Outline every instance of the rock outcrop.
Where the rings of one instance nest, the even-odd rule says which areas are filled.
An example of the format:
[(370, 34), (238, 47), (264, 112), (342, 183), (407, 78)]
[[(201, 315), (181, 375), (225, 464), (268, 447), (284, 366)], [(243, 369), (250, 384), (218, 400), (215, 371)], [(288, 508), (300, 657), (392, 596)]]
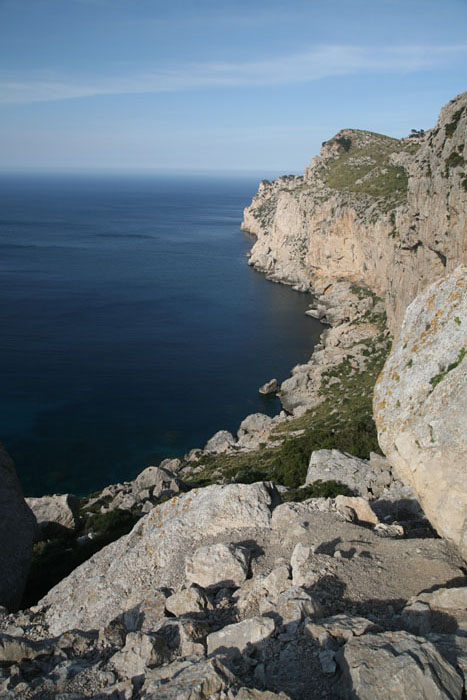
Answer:
[(157, 506), (137, 524), (130, 534), (121, 538), (97, 553), (51, 590), (39, 605), (47, 608), (46, 617), (51, 629), (58, 634), (70, 628), (90, 629), (108, 624), (118, 614), (136, 608), (141, 615), (149, 615), (154, 603), (154, 589), (172, 585), (181, 577), (185, 566), (185, 557), (197, 547), (207, 534), (214, 538), (231, 530), (268, 527), (273, 491), (264, 485), (233, 485), (212, 486), (190, 492)]
[[(321, 283), (341, 278), (363, 282), (385, 299), (390, 329), (397, 334), (407, 305), (427, 284), (450, 272), (467, 258), (467, 242), (465, 152), (467, 145), (467, 93), (462, 93), (443, 108), (435, 128), (423, 136), (398, 140), (370, 132), (346, 129), (322, 145), (321, 157), (315, 157), (303, 176), (281, 177), (271, 183), (263, 180), (250, 206), (245, 209), (242, 229), (258, 236), (251, 252), (250, 264), (274, 280), (291, 284), (302, 290), (319, 287)], [(314, 309), (318, 318), (321, 310)]]
[(32, 558), (32, 547), (37, 531), (37, 525), (36, 520), (32, 512), (25, 502), (13, 461), (0, 444), (0, 605), (10, 608), (15, 608), (20, 602)]
[(36, 518), (40, 533), (42, 539), (64, 536), (72, 534), (77, 528), (79, 524), (79, 499), (75, 496), (71, 494), (64, 494), (62, 495), (44, 496), (40, 498), (27, 498), (26, 502)]
[(374, 412), (380, 445), (401, 479), (413, 488), (427, 516), (441, 535), (457, 545), (467, 559), (467, 362), (464, 358), (467, 350), (467, 267), (460, 266), (452, 274), (433, 283), (413, 301), (407, 309), (400, 336), (389, 357), (375, 387)]
[[(37, 609), (9, 615), (0, 608), (0, 695), (15, 700), (55, 697), (178, 700), (287, 700), (334, 700), (345, 688), (351, 697), (414, 697), (410, 688), (427, 689), (428, 697), (460, 698), (467, 671), (466, 615), (461, 562), (439, 538), (382, 538), (368, 525), (345, 521), (336, 510), (338, 504), (331, 499), (311, 499), (302, 503), (275, 504), (277, 495), (268, 484), (205, 487), (177, 497), (159, 507), (138, 523), (132, 533), (106, 548), (53, 589)], [(190, 585), (193, 566), (185, 566), (193, 553), (213, 571), (204, 586)], [(217, 556), (219, 549), (230, 555), (248, 551), (251, 562), (235, 556), (234, 575), (229, 572), (233, 559)], [(458, 581), (457, 588), (445, 588), (446, 582)]]

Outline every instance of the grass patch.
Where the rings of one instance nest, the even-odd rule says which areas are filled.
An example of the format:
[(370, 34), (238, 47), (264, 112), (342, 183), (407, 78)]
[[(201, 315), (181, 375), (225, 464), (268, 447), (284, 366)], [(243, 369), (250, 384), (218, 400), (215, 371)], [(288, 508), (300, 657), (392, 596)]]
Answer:
[(463, 360), (467, 352), (464, 346), (460, 351), (459, 355), (457, 360), (452, 363), (448, 365), (448, 367), (440, 373), (431, 378), (430, 383), (433, 389), (446, 377), (448, 373), (455, 369)]
[[(346, 191), (369, 196), (374, 199), (390, 200), (394, 204), (407, 200), (407, 193), (408, 179), (404, 168), (390, 164), (389, 155), (396, 152), (405, 151), (413, 153), (418, 150), (419, 144), (402, 142), (382, 135), (366, 132), (371, 140), (362, 147), (359, 147), (357, 134), (356, 143), (346, 148), (340, 156), (327, 164), (326, 172), (324, 177), (327, 185), (332, 188), (341, 191)], [(335, 140), (340, 143), (339, 139)]]
[[(218, 482), (220, 473), (226, 482), (251, 483), (261, 480), (270, 480), (288, 487), (296, 489), (304, 483), (311, 452), (320, 449), (338, 449), (362, 458), (368, 458), (370, 451), (380, 452), (376, 430), (372, 415), (372, 405), (373, 389), (390, 347), (390, 342), (382, 333), (373, 341), (368, 339), (367, 345), (368, 353), (365, 359), (365, 368), (361, 371), (356, 371), (349, 359), (330, 369), (324, 377), (321, 391), (322, 403), (301, 417), (279, 424), (271, 436), (271, 440), (282, 440), (282, 444), (246, 453), (235, 453), (203, 456), (198, 464), (204, 468), (196, 476), (198, 484), (202, 486)], [(340, 382), (333, 384), (328, 381), (336, 376)], [(305, 431), (297, 436), (296, 431)]]

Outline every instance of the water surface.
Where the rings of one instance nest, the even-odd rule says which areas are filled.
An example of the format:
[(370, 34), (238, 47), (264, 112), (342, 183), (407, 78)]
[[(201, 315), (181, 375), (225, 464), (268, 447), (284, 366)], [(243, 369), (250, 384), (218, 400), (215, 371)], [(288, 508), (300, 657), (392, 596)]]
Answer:
[(243, 208), (258, 188), (257, 178), (1, 174), (0, 179), (0, 373), (0, 437), (15, 460), (25, 492), (29, 495), (68, 491), (84, 494), (113, 482), (131, 478), (145, 466), (201, 445), (219, 428), (235, 431), (245, 415), (257, 411), (275, 414), (280, 408), (277, 401), (258, 396), (257, 387), (274, 376), (284, 380), (293, 365), (308, 358), (320, 332), (321, 324), (303, 314), (310, 299), (288, 288), (271, 283), (247, 266), (246, 254), (253, 240), (239, 231)]

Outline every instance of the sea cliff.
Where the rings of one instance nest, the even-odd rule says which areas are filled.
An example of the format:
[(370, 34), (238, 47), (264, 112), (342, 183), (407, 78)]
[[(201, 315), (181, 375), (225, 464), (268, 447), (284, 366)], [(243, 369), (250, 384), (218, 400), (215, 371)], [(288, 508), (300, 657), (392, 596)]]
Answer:
[[(134, 481), (114, 484), (82, 500), (63, 495), (28, 500), (39, 530), (15, 480), (13, 494), (0, 482), (0, 515), (7, 518), (13, 504), (22, 517), (9, 532), (2, 603), (13, 607), (22, 589), (32, 537), (39, 538), (27, 590), (31, 605), (17, 613), (0, 609), (0, 694), (13, 700), (111, 698), (118, 700), (300, 700), (351, 698), (384, 700), (430, 698), (462, 700), (467, 688), (467, 590), (465, 572), (467, 520), (467, 432), (465, 427), (467, 320), (465, 249), (466, 176), (464, 170), (467, 92), (445, 106), (435, 129), (399, 141), (368, 132), (344, 130), (325, 144), (304, 175), (262, 182), (241, 226), (257, 236), (249, 262), (272, 278), (311, 293), (309, 312), (328, 325), (308, 363), (295, 367), (285, 383), (267, 382), (267, 390), (279, 393), (284, 409), (275, 418), (256, 413), (243, 419), (236, 435), (220, 430), (200, 449), (143, 470)], [(10, 541), (22, 536), (24, 553), (19, 566)], [(13, 478), (13, 465), (5, 454), (6, 469)]]
[(385, 300), (389, 327), (394, 334), (398, 334), (406, 307), (427, 284), (449, 273), (466, 258), (467, 246), (465, 149), (467, 136), (467, 93), (463, 93), (444, 106), (434, 128), (399, 140), (366, 131), (344, 129), (322, 145), (321, 155), (314, 157), (303, 176), (283, 176), (272, 182), (262, 181), (252, 203), (245, 209), (242, 229), (258, 237), (251, 251), (250, 264), (273, 280), (291, 284), (302, 290), (318, 288), (332, 280), (345, 279), (367, 285)]

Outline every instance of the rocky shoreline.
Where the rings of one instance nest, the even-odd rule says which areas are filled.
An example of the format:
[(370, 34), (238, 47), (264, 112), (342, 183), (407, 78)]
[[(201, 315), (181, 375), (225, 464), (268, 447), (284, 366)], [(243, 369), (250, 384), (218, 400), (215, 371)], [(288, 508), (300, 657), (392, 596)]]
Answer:
[[(134, 481), (112, 485), (78, 502), (68, 495), (23, 501), (11, 460), (2, 452), (0, 470), (9, 491), (2, 494), (23, 519), (1, 534), (5, 565), (1, 603), (13, 610), (24, 585), (27, 555), (35, 538), (35, 559), (29, 581), (36, 604), (14, 613), (0, 608), (0, 695), (11, 700), (78, 700), (90, 698), (122, 700), (303, 699), (347, 697), (374, 700), (465, 697), (467, 673), (466, 483), (466, 434), (462, 419), (466, 405), (467, 290), (464, 251), (456, 236), (465, 229), (465, 194), (449, 150), (466, 138), (465, 94), (443, 109), (440, 124), (420, 142), (397, 146), (385, 137), (360, 131), (352, 152), (355, 131), (346, 130), (324, 146), (324, 162), (315, 160), (303, 178), (284, 178), (262, 185), (242, 228), (255, 219), (259, 236), (250, 261), (263, 268), (273, 279), (314, 291), (309, 313), (328, 325), (308, 362), (293, 369), (289, 380), (264, 388), (277, 392), (285, 409), (273, 418), (256, 413), (243, 419), (236, 435), (219, 430), (203, 448), (143, 470)], [(381, 260), (394, 245), (405, 251), (406, 234), (387, 238), (388, 230), (412, 215), (413, 197), (426, 208), (426, 176), (417, 190), (411, 151), (424, 153), (425, 163), (445, 159), (430, 176), (454, 222), (448, 248), (436, 243), (433, 261), (445, 249), (451, 270), (427, 263), (433, 254), (424, 251), (435, 232), (415, 225), (423, 243), (412, 249), (391, 282), (370, 283), (382, 265), (371, 261), (375, 234), (381, 242)], [(340, 235), (342, 266), (337, 249), (329, 254), (329, 275), (313, 268), (302, 220), (315, 217), (318, 193), (321, 215), (331, 201), (339, 230), (330, 230), (322, 217), (320, 225), (334, 247)], [(346, 265), (359, 265), (360, 257), (341, 241), (355, 235), (355, 218), (357, 212), (369, 252), (368, 287), (361, 276), (342, 274)], [(362, 148), (377, 148), (367, 171), (342, 194), (342, 168), (368, 167)], [(408, 294), (412, 299), (392, 347), (385, 314), (393, 331)], [(409, 170), (407, 203), (401, 185), (403, 162)], [(397, 277), (401, 282), (401, 295), (396, 304), (389, 293)], [(440, 196), (435, 195), (433, 222), (440, 223)], [(393, 183), (383, 201), (374, 194), (389, 182)], [(13, 552), (21, 530), (21, 561)], [(403, 275), (411, 264), (414, 279), (409, 284)], [(439, 170), (444, 168), (446, 182), (439, 184)], [(383, 210), (389, 199), (395, 215)]]

